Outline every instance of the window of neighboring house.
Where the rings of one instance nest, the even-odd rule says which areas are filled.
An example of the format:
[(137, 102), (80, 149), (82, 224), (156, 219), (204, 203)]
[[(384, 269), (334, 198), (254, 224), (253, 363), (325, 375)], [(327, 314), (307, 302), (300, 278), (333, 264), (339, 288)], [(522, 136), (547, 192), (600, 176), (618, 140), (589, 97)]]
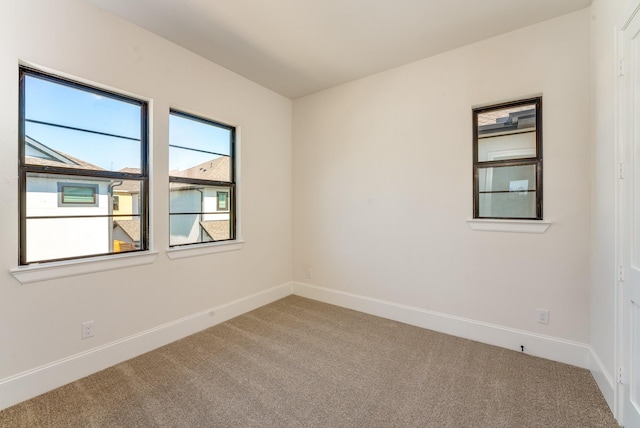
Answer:
[(171, 109), (170, 116), (169, 157), (170, 201), (170, 247), (216, 241), (225, 241), (234, 240), (236, 235), (235, 198), (236, 193), (234, 156), (235, 146), (235, 128), (210, 120)]
[(538, 97), (508, 103), (473, 109), (474, 161), (473, 165), (474, 179), (474, 218), (484, 219), (521, 219), (542, 220), (542, 98)]
[(218, 192), (217, 195), (217, 210), (220, 211), (229, 211), (228, 198), (229, 193), (227, 192)]
[[(20, 251), (20, 265), (111, 254), (123, 251), (138, 251), (148, 249), (148, 216), (147, 103), (142, 101), (41, 72), (22, 66), (19, 71), (20, 83), (19, 137)], [(137, 204), (130, 203), (128, 212), (113, 212), (120, 205), (115, 192), (141, 202)]]
[(58, 206), (98, 206), (98, 184), (91, 185), (91, 184), (84, 185), (69, 183), (58, 183), (58, 191), (59, 201)]
[(114, 195), (112, 196), (113, 206), (113, 211), (119, 211), (119, 195)]

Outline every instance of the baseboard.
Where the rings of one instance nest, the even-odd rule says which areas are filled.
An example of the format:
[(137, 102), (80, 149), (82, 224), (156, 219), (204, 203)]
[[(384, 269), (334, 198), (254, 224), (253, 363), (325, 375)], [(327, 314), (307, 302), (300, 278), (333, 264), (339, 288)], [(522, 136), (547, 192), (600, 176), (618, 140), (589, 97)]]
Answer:
[(615, 383), (614, 378), (609, 371), (604, 365), (595, 351), (591, 348), (590, 350), (591, 362), (590, 370), (601, 392), (613, 414), (616, 415), (615, 408)]
[(382, 300), (297, 282), (293, 284), (293, 294), (300, 296), (378, 316), (412, 325), (517, 351), (521, 351), (521, 345), (528, 354), (572, 365), (591, 370), (591, 351), (589, 345), (585, 344), (482, 322)]
[(104, 369), (220, 323), (292, 294), (292, 283), (285, 283), (267, 290), (244, 297), (156, 327), (139, 333), (39, 367), (0, 380), (0, 410), (41, 394)]

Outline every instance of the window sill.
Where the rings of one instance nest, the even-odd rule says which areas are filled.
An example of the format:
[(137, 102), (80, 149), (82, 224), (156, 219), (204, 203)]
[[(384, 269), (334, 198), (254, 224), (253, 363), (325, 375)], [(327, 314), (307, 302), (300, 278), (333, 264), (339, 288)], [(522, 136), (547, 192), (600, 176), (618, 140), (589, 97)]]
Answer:
[(149, 264), (153, 263), (157, 257), (157, 252), (144, 251), (133, 253), (103, 256), (76, 260), (36, 264), (18, 267), (10, 270), (10, 273), (22, 284), (49, 280), (75, 276), (98, 272)]
[(166, 252), (169, 259), (179, 259), (199, 256), (222, 252), (233, 251), (241, 249), (244, 244), (244, 240), (235, 240), (231, 241), (227, 241), (214, 243), (197, 244), (186, 246), (168, 248)]
[(508, 220), (486, 219), (468, 219), (467, 222), (472, 230), (479, 231), (514, 232), (512, 233), (535, 233), (540, 234), (545, 233), (552, 223), (541, 220)]

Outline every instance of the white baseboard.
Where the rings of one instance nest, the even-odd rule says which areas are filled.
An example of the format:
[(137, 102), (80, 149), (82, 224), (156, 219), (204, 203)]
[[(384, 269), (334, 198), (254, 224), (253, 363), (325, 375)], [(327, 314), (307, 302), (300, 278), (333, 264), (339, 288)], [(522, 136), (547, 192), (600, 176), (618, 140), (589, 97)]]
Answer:
[(591, 363), (590, 370), (601, 392), (613, 414), (616, 415), (615, 408), (615, 383), (614, 378), (609, 371), (604, 365), (593, 349), (590, 349), (591, 359)]
[(586, 344), (482, 322), (391, 302), (302, 283), (293, 283), (293, 294), (300, 296), (374, 315), (412, 325), (517, 351), (521, 351), (521, 346), (525, 347), (525, 353), (591, 370), (591, 351), (590, 346)]
[(285, 283), (267, 290), (224, 304), (197, 313), (86, 351), (0, 380), (0, 410), (41, 394), (104, 369), (228, 320), (292, 294), (292, 283)]

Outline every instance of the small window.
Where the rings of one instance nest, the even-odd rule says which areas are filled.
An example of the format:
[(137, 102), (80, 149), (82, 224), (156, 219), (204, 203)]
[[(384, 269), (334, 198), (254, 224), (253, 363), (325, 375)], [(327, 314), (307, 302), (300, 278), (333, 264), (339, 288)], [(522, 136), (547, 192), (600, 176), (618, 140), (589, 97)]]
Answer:
[(236, 224), (235, 211), (235, 171), (234, 159), (235, 141), (235, 128), (206, 119), (177, 111), (171, 109), (170, 118), (169, 156), (170, 169), (169, 173), (170, 187), (170, 246), (192, 245), (208, 242), (234, 240)]
[(229, 207), (228, 206), (228, 192), (218, 192), (217, 195), (217, 210), (220, 211), (228, 211)]
[(542, 220), (542, 99), (538, 97), (519, 101), (473, 109), (474, 161), (473, 165), (474, 181), (474, 218), (501, 219), (525, 219)]
[(93, 185), (86, 184), (58, 183), (59, 192), (59, 206), (98, 206), (98, 200), (97, 196), (98, 192), (98, 184), (91, 184)]
[(139, 100), (48, 74), (22, 66), (19, 71), (19, 152), (20, 238), (19, 265), (72, 259), (148, 249), (148, 220), (147, 103)]

